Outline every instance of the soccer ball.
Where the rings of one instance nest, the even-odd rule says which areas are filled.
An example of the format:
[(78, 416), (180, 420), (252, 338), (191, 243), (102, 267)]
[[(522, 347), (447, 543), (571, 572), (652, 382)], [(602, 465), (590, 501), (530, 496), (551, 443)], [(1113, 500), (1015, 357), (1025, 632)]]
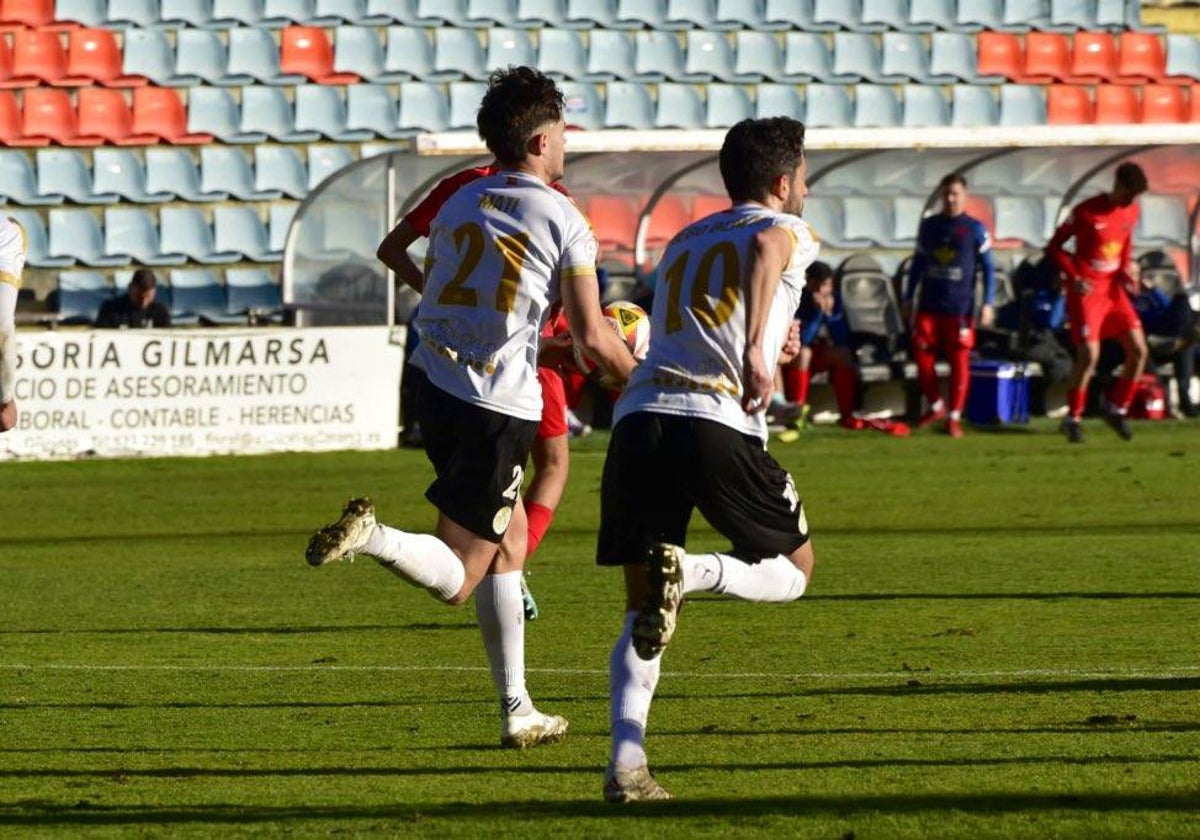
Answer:
[[(622, 338), (633, 357), (639, 361), (645, 358), (649, 348), (650, 332), (650, 318), (642, 308), (628, 301), (614, 301), (603, 307), (602, 311), (605, 318), (616, 333)], [(616, 387), (616, 383), (595, 363), (582, 353), (579, 345), (574, 345), (573, 351), (576, 364), (580, 371), (605, 387)]]

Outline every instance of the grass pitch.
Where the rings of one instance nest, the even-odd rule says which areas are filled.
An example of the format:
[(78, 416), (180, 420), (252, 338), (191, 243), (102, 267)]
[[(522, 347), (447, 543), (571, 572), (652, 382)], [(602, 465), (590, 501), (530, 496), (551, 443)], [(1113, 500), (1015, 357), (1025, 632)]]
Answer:
[[(592, 565), (604, 436), (575, 445), (568, 495), (531, 571), (544, 616), (528, 630), (529, 685), (539, 705), (573, 721), (566, 743), (522, 753), (499, 750), (495, 702), (471, 608), (445, 608), (367, 561), (313, 570), (301, 558), (307, 536), (353, 494), (371, 493), (384, 521), (417, 530), (434, 521), (422, 494), (430, 473), (422, 453), (408, 451), (194, 460), (109, 461), (0, 465), (0, 832), (8, 836), (194, 836), (278, 835), (692, 837), (752, 833), (821, 837), (1200, 837), (1200, 425), (1144, 423), (1128, 445), (1092, 421), (1086, 446), (1068, 447), (1045, 420), (1029, 431), (971, 434), (960, 442), (925, 433), (906, 440), (826, 429), (773, 451), (793, 473), (807, 505), (818, 557), (817, 577), (801, 602), (777, 607), (697, 597), (683, 613), (652, 711), (648, 748), (656, 774), (679, 798), (649, 807), (614, 808), (599, 801), (607, 746), (607, 657), (621, 618), (619, 573)], [(720, 549), (722, 540), (697, 519), (689, 547)]]

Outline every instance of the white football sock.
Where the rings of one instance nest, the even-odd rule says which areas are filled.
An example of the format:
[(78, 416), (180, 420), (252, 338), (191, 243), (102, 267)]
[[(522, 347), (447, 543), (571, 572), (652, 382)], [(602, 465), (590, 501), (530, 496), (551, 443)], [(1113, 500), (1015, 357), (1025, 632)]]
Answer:
[(623, 629), (610, 654), (610, 719), (612, 734), (612, 761), (614, 765), (634, 769), (647, 763), (644, 747), (644, 736), (650, 706), (660, 673), (661, 655), (647, 661), (638, 657), (632, 646), (632, 630), (637, 611), (626, 612)]
[(443, 541), (433, 535), (410, 533), (379, 524), (372, 532), (363, 551), (378, 559), (383, 566), (411, 583), (424, 588), (442, 600), (448, 600), (460, 591), (465, 581), (465, 569), (461, 560)]
[(778, 555), (750, 565), (733, 557), (714, 553), (703, 555), (685, 555), (683, 565), (684, 592), (709, 591), (755, 602), (788, 602), (803, 596), (807, 582), (804, 573), (793, 564), (789, 558)]
[(503, 712), (507, 714), (528, 714), (533, 711), (533, 705), (526, 689), (524, 647), (525, 630), (523, 601), (520, 587), (521, 571), (486, 575), (475, 590), (475, 605), (477, 618), (493, 679), (500, 697)]

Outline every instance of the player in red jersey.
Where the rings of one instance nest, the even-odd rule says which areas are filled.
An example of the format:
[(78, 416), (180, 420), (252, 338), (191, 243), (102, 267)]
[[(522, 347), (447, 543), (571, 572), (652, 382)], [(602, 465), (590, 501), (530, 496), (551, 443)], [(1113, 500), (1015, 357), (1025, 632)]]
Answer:
[[(542, 391), (542, 415), (531, 451), (534, 474), (523, 500), (527, 516), (527, 558), (533, 554), (549, 527), (564, 491), (569, 467), (568, 428), (566, 418), (567, 403), (562, 378), (552, 367), (539, 366), (537, 372)], [(423, 290), (424, 274), (408, 255), (407, 248), (419, 238), (428, 237), (432, 221), (446, 201), (464, 185), (499, 172), (499, 167), (494, 163), (462, 170), (440, 181), (426, 197), (403, 218), (381, 243), (376, 256), (411, 287), (419, 292)], [(533, 621), (538, 615), (538, 606), (523, 578), (522, 589), (526, 618)], [(549, 337), (556, 319), (550, 317), (542, 335)], [(564, 187), (555, 182), (551, 187), (569, 196)]]
[[(1143, 370), (1148, 354), (1143, 328), (1125, 290), (1133, 281), (1129, 273), (1133, 232), (1139, 217), (1138, 196), (1147, 190), (1147, 178), (1139, 165), (1127, 162), (1117, 167), (1113, 190), (1078, 204), (1047, 245), (1046, 251), (1064, 277), (1072, 340), (1077, 352), (1068, 387), (1069, 414), (1061, 427), (1071, 443), (1083, 442), (1080, 419), (1085, 407), (1088, 385), (1094, 373), (1102, 339), (1119, 338), (1126, 354), (1122, 374), (1110, 394), (1110, 406), (1104, 419), (1126, 441), (1133, 436), (1126, 417), (1137, 381)], [(1074, 237), (1074, 253), (1065, 251), (1062, 246)]]

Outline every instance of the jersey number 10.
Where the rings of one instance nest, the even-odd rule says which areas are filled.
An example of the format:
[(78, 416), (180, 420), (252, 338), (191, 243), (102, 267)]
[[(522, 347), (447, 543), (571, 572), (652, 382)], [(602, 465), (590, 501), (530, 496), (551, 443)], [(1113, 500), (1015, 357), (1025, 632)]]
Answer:
[[(683, 287), (686, 279), (691, 278), (688, 308), (696, 320), (705, 328), (716, 329), (729, 320), (739, 300), (741, 273), (739, 254), (734, 242), (724, 241), (713, 245), (701, 255), (696, 271), (688, 275), (687, 268), (692, 252), (686, 249), (667, 267), (663, 275), (667, 286), (667, 303), (665, 317), (665, 329), (668, 334), (675, 332), (683, 327), (682, 307)], [(720, 287), (715, 295), (710, 295), (711, 282), (718, 260), (720, 261)], [(715, 306), (709, 297), (716, 297)]]

